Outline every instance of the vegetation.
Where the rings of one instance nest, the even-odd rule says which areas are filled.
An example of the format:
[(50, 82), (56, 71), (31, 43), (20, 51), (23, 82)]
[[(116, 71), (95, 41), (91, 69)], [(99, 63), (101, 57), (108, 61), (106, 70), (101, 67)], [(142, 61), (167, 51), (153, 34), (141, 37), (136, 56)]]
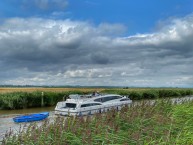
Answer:
[(169, 101), (159, 100), (153, 104), (149, 101), (143, 101), (139, 104), (128, 107), (128, 106), (123, 107), (121, 111), (117, 112), (113, 110), (105, 114), (97, 114), (93, 116), (69, 118), (62, 118), (58, 117), (53, 121), (49, 122), (49, 120), (44, 121), (40, 127), (36, 123), (30, 124), (27, 128), (26, 126), (17, 133), (16, 134), (11, 131), (7, 132), (2, 142), (2, 145), (25, 144), (34, 144), (38, 145), (45, 144), (68, 144), (77, 145), (88, 144), (86, 145), (94, 144), (98, 145), (99, 144), (133, 144), (131, 145), (144, 144), (150, 145), (159, 144), (171, 144), (188, 145), (193, 144), (193, 126), (192, 122), (193, 110), (193, 102), (185, 102), (181, 104), (173, 104)]
[(123, 95), (129, 95), (130, 98), (134, 100), (147, 99), (166, 98), (169, 97), (182, 97), (188, 95), (193, 95), (193, 89), (185, 89), (179, 88), (181, 89), (175, 88), (171, 88), (166, 89), (158, 88), (159, 89), (155, 88), (139, 88), (135, 89), (106, 89), (101, 92), (108, 93), (113, 93)]
[(68, 92), (61, 93), (61, 92), (56, 93), (52, 92), (44, 92), (43, 96), (42, 95), (42, 92), (36, 91), (38, 92), (27, 93), (29, 92), (18, 92), (8, 93), (0, 94), (0, 105), (1, 109), (20, 109), (34, 107), (38, 107), (42, 106), (42, 97), (43, 97), (43, 102), (43, 106), (51, 106), (55, 105), (58, 101), (60, 101), (64, 99), (68, 96)]
[[(20, 88), (11, 88), (12, 92), (11, 93), (9, 89), (3, 87), (4, 91), (7, 89), (7, 92), (0, 93), (0, 109), (18, 109), (34, 107), (49, 106), (54, 106), (59, 101), (65, 100), (68, 96), (70, 94), (87, 94), (91, 93), (96, 90), (98, 90), (102, 93), (111, 93), (123, 95), (129, 95), (129, 96), (132, 100), (149, 99), (163, 98), (170, 97), (180, 97), (188, 95), (193, 95), (193, 89), (154, 89), (148, 88), (144, 89), (144, 88), (118, 89), (103, 89), (83, 88), (78, 88), (80, 89), (74, 88), (35, 88), (38, 89), (32, 88), (22, 88), (23, 90), (22, 92)], [(42, 92), (43, 90), (44, 94), (42, 96)], [(19, 93), (18, 91), (17, 93), (18, 89), (20, 90)], [(43, 96), (43, 101), (42, 99)]]

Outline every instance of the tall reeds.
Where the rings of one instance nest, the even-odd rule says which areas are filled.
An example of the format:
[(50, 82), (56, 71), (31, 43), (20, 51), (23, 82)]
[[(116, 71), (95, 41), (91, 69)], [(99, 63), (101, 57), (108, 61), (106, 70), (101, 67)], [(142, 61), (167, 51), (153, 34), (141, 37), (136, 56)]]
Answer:
[[(42, 97), (41, 92), (15, 92), (11, 93), (6, 93), (0, 94), (0, 109), (20, 109), (34, 107), (41, 107), (41, 101)], [(68, 94), (67, 93), (63, 93), (59, 92), (60, 93), (49, 92), (45, 92), (43, 98), (44, 96), (44, 106), (52, 106), (56, 104), (57, 102), (62, 100), (68, 96)]]
[(173, 104), (169, 101), (165, 100), (160, 100), (153, 103), (146, 101), (142, 101), (140, 104), (123, 107), (118, 113), (116, 110), (112, 110), (107, 113), (101, 114), (97, 114), (92, 116), (78, 117), (70, 117), (66, 118), (62, 117), (58, 117), (53, 121), (45, 120), (39, 128), (35, 122), (29, 126), (25, 129), (16, 134), (11, 131), (7, 132), (7, 133), (2, 143), (3, 145), (8, 144), (34, 144), (38, 145), (45, 144), (63, 144), (82, 145), (84, 144), (89, 145), (94, 144), (98, 145), (103, 144), (146, 144), (150, 145), (159, 144), (184, 144), (189, 145), (193, 144), (193, 126), (192, 122), (193, 110), (193, 102), (185, 102), (181, 104)]
[[(79, 90), (68, 91), (62, 92), (49, 92), (45, 91), (43, 94), (43, 99), (42, 96), (42, 91), (26, 92), (20, 92), (4, 93), (0, 93), (0, 109), (18, 109), (34, 107), (49, 106), (54, 106), (59, 101), (65, 100), (68, 96), (70, 94), (87, 94), (92, 92), (89, 90), (85, 91), (83, 88), (81, 92), (80, 88)], [(105, 89), (100, 92), (103, 93), (108, 94), (108, 93), (112, 94), (129, 95), (129, 96), (132, 100), (149, 99), (165, 98), (170, 97), (180, 97), (188, 95), (193, 95), (193, 89), (159, 89), (153, 88), (155, 89), (146, 88), (148, 89)]]

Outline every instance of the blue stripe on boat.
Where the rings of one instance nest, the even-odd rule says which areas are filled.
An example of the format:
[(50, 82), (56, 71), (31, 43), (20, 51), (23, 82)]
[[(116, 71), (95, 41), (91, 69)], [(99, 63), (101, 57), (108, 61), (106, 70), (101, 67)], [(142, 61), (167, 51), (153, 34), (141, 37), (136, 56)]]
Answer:
[(13, 118), (13, 121), (17, 123), (22, 122), (28, 122), (39, 121), (44, 119), (48, 117), (49, 116), (49, 112), (40, 112), (42, 113), (37, 113), (33, 114), (25, 115), (18, 116)]

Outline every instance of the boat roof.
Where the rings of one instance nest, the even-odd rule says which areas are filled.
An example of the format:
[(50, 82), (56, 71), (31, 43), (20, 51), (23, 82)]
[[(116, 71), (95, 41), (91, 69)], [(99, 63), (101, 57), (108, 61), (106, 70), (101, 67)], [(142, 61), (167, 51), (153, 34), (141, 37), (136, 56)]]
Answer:
[(66, 100), (67, 103), (79, 103), (80, 104), (88, 102), (89, 104), (89, 102), (93, 102), (95, 99), (100, 98), (111, 96), (118, 96), (123, 97), (121, 95), (115, 94), (105, 94), (97, 96), (88, 95), (84, 95), (72, 94), (73, 95), (69, 95), (69, 99)]

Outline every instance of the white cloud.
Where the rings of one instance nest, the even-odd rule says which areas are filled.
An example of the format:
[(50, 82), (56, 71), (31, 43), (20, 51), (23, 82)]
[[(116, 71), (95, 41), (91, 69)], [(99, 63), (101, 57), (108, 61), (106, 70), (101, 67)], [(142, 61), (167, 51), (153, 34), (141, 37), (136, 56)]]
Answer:
[(60, 85), (95, 85), (150, 86), (167, 86), (172, 85), (189, 86), (193, 86), (192, 76), (193, 72), (192, 64), (193, 60), (193, 31), (193, 15), (182, 18), (175, 19), (155, 32), (147, 34), (137, 34), (133, 36), (123, 37), (119, 36), (126, 31), (125, 25), (117, 24), (109, 24), (103, 23), (95, 26), (87, 22), (67, 20), (55, 20), (36, 18), (30, 18), (26, 19), (18, 18), (6, 19), (0, 26), (0, 66), (2, 71), (0, 73), (1, 83), (13, 84)]

